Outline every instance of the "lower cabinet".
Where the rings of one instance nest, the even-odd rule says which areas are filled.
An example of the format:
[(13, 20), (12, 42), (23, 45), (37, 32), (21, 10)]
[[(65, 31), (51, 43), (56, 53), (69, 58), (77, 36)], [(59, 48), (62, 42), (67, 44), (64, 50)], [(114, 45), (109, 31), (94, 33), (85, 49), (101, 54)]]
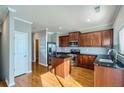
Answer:
[(124, 70), (120, 69), (118, 69), (107, 67), (95, 65), (94, 68), (95, 66), (94, 71), (94, 86), (97, 87), (124, 87)]
[(77, 58), (77, 65), (82, 67), (90, 69), (94, 69), (94, 64), (93, 64), (96, 58), (96, 56), (94, 55), (78, 55)]

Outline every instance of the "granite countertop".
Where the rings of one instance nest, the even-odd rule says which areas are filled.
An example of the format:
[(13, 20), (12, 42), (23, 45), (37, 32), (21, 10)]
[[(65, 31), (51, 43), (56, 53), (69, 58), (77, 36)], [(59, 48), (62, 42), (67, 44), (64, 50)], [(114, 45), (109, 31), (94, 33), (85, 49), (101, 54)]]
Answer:
[(57, 54), (72, 54), (69, 52), (57, 52)]
[(98, 55), (94, 63), (96, 65), (107, 67), (109, 67), (117, 69), (124, 69), (124, 64), (121, 62), (117, 60), (116, 63), (114, 60), (113, 63), (101, 62), (100, 63), (99, 59), (108, 59), (112, 60), (113, 58), (111, 56), (107, 55)]
[(62, 55), (57, 55), (52, 57), (57, 58), (64, 58), (62, 59), (66, 58), (70, 58), (72, 56)]
[(97, 56), (99, 54), (90, 54), (84, 53), (80, 53), (80, 55), (90, 55)]
[[(78, 54), (81, 55), (92, 55), (96, 56), (100, 54), (95, 54), (83, 53)], [(71, 52), (57, 52), (57, 54), (71, 54)]]

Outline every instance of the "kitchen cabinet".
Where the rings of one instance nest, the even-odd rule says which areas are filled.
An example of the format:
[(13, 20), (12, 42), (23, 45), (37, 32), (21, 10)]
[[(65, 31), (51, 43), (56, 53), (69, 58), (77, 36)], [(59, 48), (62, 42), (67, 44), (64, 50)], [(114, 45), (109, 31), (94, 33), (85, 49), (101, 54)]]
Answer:
[(60, 36), (59, 39), (59, 46), (62, 47), (68, 47), (69, 45), (69, 36), (68, 35), (66, 36)]
[(111, 30), (108, 30), (104, 31), (98, 31), (94, 32), (82, 33), (80, 36), (80, 46), (83, 47), (112, 47), (113, 42), (112, 44), (113, 40), (113, 31)]
[(92, 38), (91, 40), (92, 34), (90, 33), (83, 33), (85, 34), (81, 34), (80, 39), (80, 46), (88, 47), (92, 46)]
[(91, 37), (92, 41), (92, 46), (97, 47), (101, 47), (101, 32), (93, 32)]
[(113, 31), (111, 29), (109, 30), (104, 31), (100, 32), (102, 33), (102, 46), (105, 47), (112, 47), (113, 43)]
[(80, 32), (72, 32), (70, 33), (69, 34), (69, 42), (75, 41), (79, 42), (80, 36)]
[(67, 47), (69, 46), (69, 42), (70, 42), (74, 41), (79, 42), (79, 46), (82, 47), (112, 47), (113, 45), (113, 31), (112, 29), (108, 29), (108, 30), (101, 31), (91, 32), (86, 33), (74, 32), (69, 33), (69, 35), (65, 36), (60, 36), (59, 39), (59, 45), (62, 47)]
[(81, 54), (77, 56), (77, 65), (82, 67), (90, 69), (94, 69), (94, 64), (93, 64), (96, 58), (96, 56), (94, 55), (88, 55), (82, 54), (84, 55)]
[(52, 71), (54, 74), (64, 78), (68, 76), (69, 76), (69, 75), (71, 72), (71, 57), (53, 57), (52, 60), (51, 64), (52, 62)]
[(95, 65), (94, 70), (94, 86), (97, 87), (124, 87), (124, 70), (120, 69), (118, 69), (107, 67)]

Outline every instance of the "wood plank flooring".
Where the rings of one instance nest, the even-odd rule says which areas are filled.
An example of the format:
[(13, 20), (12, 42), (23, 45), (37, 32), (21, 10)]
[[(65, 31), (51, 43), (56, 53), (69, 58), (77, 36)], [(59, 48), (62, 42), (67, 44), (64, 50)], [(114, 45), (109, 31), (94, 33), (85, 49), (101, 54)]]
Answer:
[[(35, 63), (33, 63), (32, 66), (32, 73), (25, 74), (21, 76), (16, 77), (15, 79), (15, 83), (16, 83), (15, 87), (93, 87), (94, 85), (94, 71), (92, 70), (87, 69), (79, 67), (72, 67), (71, 75), (65, 78), (62, 78), (58, 76), (56, 76), (49, 71), (48, 68), (47, 68)], [(6, 86), (5, 82), (2, 82), (0, 85), (1, 86)]]

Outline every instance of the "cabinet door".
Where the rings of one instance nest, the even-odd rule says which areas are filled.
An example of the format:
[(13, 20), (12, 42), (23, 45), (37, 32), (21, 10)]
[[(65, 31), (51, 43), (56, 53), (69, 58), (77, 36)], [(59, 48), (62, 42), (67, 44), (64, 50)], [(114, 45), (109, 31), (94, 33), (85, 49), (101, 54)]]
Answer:
[(60, 36), (59, 39), (59, 46), (62, 47), (68, 47), (69, 39), (69, 37), (67, 36)]
[(64, 47), (68, 47), (69, 43), (69, 36), (65, 36), (63, 39), (65, 40), (63, 40), (64, 44)]
[(81, 56), (83, 57), (82, 63), (83, 67), (88, 68), (89, 68), (89, 63), (88, 56), (86, 55)]
[(86, 34), (84, 34), (83, 38), (83, 42), (84, 46), (92, 46), (92, 34), (90, 33)]
[(88, 59), (89, 69), (94, 69), (94, 61), (96, 60), (96, 56), (92, 55), (87, 57), (89, 58)]
[(124, 71), (120, 69), (116, 69), (108, 67), (99, 66), (95, 65), (94, 74), (94, 86), (97, 87), (120, 87), (124, 86)]
[(93, 33), (92, 34), (92, 46), (96, 47), (100, 47), (101, 45), (101, 32), (95, 32)]
[(113, 31), (112, 30), (108, 30), (106, 31), (102, 31), (102, 46), (105, 47), (112, 47), (113, 43), (112, 44), (113, 40)]
[(59, 37), (59, 47), (62, 47), (62, 37)]
[(82, 65), (82, 56), (81, 55), (77, 55), (77, 65), (80, 66)]
[(79, 41), (80, 32), (72, 32), (70, 33), (69, 34), (69, 39), (70, 43), (72, 41)]

